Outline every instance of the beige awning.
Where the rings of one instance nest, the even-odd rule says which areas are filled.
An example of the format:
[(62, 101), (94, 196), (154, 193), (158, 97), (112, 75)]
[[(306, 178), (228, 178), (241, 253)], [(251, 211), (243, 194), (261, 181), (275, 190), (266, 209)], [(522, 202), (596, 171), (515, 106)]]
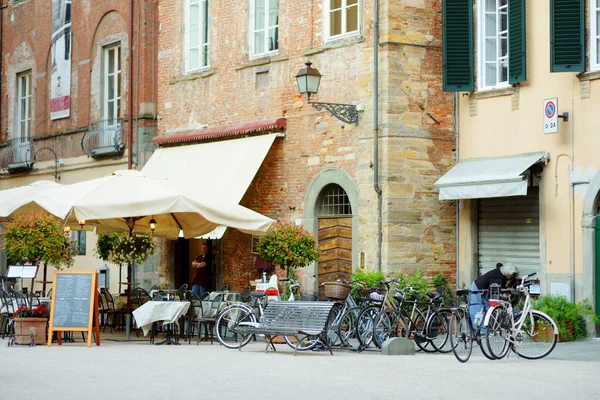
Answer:
[(207, 191), (212, 199), (232, 204), (239, 203), (247, 190), (278, 134), (267, 134), (258, 136), (214, 142), (156, 149), (142, 170), (143, 173), (152, 176), (179, 180), (185, 179), (200, 191)]
[(527, 194), (527, 182), (525, 172), (533, 165), (539, 162), (547, 162), (549, 155), (544, 152), (537, 152), (505, 157), (469, 159), (459, 162), (438, 180), (434, 184), (439, 190), (439, 200), (448, 200), (517, 196)]

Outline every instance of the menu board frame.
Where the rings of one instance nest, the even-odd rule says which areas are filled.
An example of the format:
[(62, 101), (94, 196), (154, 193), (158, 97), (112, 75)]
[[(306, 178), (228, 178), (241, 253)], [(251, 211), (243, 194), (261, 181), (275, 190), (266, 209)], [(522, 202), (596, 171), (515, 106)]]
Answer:
[[(84, 332), (88, 332), (87, 341), (87, 347), (91, 346), (92, 337), (95, 333), (95, 341), (98, 346), (100, 345), (100, 333), (98, 321), (98, 302), (97, 279), (97, 271), (55, 271), (52, 289), (52, 296), (48, 334), (48, 346), (52, 346), (52, 341), (53, 333), (56, 332), (58, 344), (62, 346), (62, 337), (61, 333), (64, 331)], [(83, 293), (89, 297), (88, 323), (86, 327), (76, 326), (54, 326), (55, 320), (56, 300), (61, 297), (61, 279), (57, 279), (61, 275), (75, 275), (79, 278), (81, 276), (91, 276), (91, 283), (89, 293)]]

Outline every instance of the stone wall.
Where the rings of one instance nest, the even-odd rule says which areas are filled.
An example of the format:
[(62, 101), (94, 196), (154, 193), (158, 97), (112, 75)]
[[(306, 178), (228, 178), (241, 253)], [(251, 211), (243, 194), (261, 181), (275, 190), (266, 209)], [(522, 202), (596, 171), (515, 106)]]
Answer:
[[(158, 97), (159, 131), (163, 135), (196, 129), (203, 126), (216, 127), (286, 116), (285, 138), (277, 139), (240, 204), (276, 219), (292, 221), (303, 217), (303, 208), (310, 182), (326, 167), (337, 166), (351, 177), (359, 192), (358, 217), (358, 247), (355, 252), (364, 253), (366, 267), (376, 267), (378, 263), (378, 200), (373, 185), (373, 2), (361, 2), (362, 35), (325, 43), (322, 39), (322, 2), (280, 0), (280, 41), (278, 54), (259, 59), (250, 58), (248, 52), (248, 2), (210, 2), (210, 67), (199, 72), (186, 73), (184, 69), (183, 2), (159, 2), (160, 33), (158, 55)], [(403, 2), (381, 1), (381, 38), (379, 47), (380, 185), (383, 191), (382, 208), (383, 239), (381, 259), (383, 270), (392, 274), (424, 268), (430, 276), (442, 270), (453, 278), (455, 265), (454, 212), (453, 204), (439, 202), (432, 184), (454, 163), (453, 98), (441, 90), (441, 1), (412, 0)], [(294, 77), (308, 58), (323, 76), (319, 92), (313, 101), (355, 104), (362, 112), (358, 126), (343, 123), (325, 111), (316, 111), (297, 91)], [(222, 240), (223, 280), (233, 288), (245, 286), (248, 263), (252, 263), (249, 235), (229, 230)]]

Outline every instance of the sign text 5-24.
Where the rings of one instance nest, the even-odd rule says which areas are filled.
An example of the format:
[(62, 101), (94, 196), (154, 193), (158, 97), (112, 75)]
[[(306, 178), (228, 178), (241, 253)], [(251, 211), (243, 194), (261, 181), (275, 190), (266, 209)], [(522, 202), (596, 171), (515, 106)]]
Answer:
[(544, 117), (544, 134), (550, 134), (558, 132), (558, 102), (557, 98), (544, 99), (544, 105), (543, 109)]

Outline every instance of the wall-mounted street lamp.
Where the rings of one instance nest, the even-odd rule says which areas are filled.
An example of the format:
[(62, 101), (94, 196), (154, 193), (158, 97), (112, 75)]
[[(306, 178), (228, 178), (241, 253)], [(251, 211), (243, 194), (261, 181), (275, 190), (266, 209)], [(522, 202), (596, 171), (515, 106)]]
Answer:
[(310, 96), (317, 93), (320, 85), (321, 75), (317, 69), (311, 67), (312, 63), (308, 60), (305, 64), (305, 68), (300, 69), (296, 76), (299, 92), (308, 96), (308, 103), (310, 104), (316, 109), (320, 111), (324, 109), (330, 112), (333, 116), (346, 123), (353, 123), (358, 126), (359, 117), (359, 113), (355, 105), (346, 104), (315, 102), (310, 102)]

